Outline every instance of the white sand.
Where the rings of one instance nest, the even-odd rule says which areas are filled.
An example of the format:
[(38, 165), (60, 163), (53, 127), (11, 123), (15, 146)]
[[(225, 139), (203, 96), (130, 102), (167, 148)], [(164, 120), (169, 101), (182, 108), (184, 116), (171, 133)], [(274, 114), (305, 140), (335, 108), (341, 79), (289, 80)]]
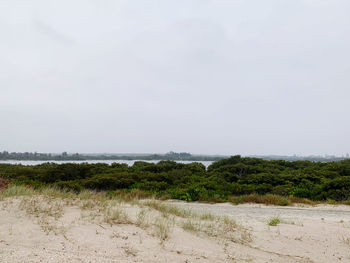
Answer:
[[(95, 216), (88, 211), (83, 211), (77, 206), (65, 204), (64, 213), (56, 219), (50, 216), (44, 217), (35, 211), (31, 214), (26, 211), (26, 207), (20, 206), (21, 198), (12, 198), (0, 202), (0, 262), (111, 262), (245, 262), (350, 262), (350, 207), (341, 206), (294, 207), (270, 207), (254, 205), (233, 206), (229, 204), (218, 204), (214, 205), (194, 203), (172, 202), (181, 207), (190, 208), (197, 211), (207, 211), (214, 214), (230, 216), (247, 228), (252, 237), (252, 242), (239, 242), (218, 237), (210, 237), (202, 233), (187, 232), (177, 223), (172, 227), (168, 239), (163, 242), (156, 236), (152, 226), (144, 229), (132, 224), (117, 224), (111, 225), (91, 219)], [(127, 205), (125, 211), (135, 220), (140, 208), (136, 206)], [(268, 219), (276, 215), (280, 216), (282, 223), (274, 227), (267, 225)], [(150, 223), (155, 223), (152, 217)]]

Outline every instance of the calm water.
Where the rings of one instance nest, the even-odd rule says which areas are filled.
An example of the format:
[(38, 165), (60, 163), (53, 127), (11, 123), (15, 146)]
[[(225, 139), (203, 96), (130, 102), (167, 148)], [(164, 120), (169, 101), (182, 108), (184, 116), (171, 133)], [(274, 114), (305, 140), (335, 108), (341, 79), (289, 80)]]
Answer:
[[(0, 163), (14, 164), (31, 165), (38, 165), (40, 164), (49, 162), (61, 164), (66, 163), (105, 163), (109, 164), (116, 163), (125, 163), (131, 166), (138, 160), (95, 160), (75, 161), (29, 161), (25, 160), (21, 161), (17, 160), (0, 160)], [(197, 162), (201, 163), (207, 167), (214, 162), (210, 161), (199, 161)], [(194, 162), (192, 161), (176, 161), (179, 163), (183, 163), (186, 164)], [(161, 160), (151, 160), (147, 161), (143, 161), (145, 162), (156, 163), (160, 161)]]

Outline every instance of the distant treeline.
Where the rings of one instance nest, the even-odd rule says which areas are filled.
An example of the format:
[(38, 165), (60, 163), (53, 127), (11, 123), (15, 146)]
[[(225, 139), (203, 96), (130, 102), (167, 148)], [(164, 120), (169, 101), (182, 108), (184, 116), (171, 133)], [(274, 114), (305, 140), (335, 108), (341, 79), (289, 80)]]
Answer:
[(240, 156), (233, 156), (215, 162), (207, 168), (201, 163), (195, 162), (188, 164), (179, 163), (172, 161), (161, 161), (155, 164), (141, 161), (136, 162), (131, 166), (124, 164), (114, 163), (110, 165), (102, 163), (92, 164), (85, 163), (79, 164), (68, 163), (64, 164), (47, 163), (34, 166), (0, 164), (0, 176), (14, 183), (28, 185), (35, 187), (50, 185), (79, 192), (84, 189), (103, 190), (112, 192), (118, 190), (131, 191), (135, 189), (171, 198), (192, 201), (198, 200), (207, 201), (213, 200), (220, 201), (225, 201), (235, 196), (255, 194), (263, 195), (270, 194), (289, 197), (307, 198), (313, 200), (332, 200), (343, 201), (350, 200), (350, 159), (336, 162), (326, 162), (267, 160), (256, 158), (244, 158)]
[(250, 156), (248, 157), (259, 158), (266, 160), (278, 160), (293, 161), (304, 160), (316, 162), (330, 162), (339, 161), (347, 159), (349, 159), (349, 155), (348, 154), (345, 156), (340, 157), (338, 156), (313, 156), (315, 155), (307, 156), (296, 156), (298, 155), (291, 156), (277, 155), (257, 156)]
[(189, 153), (181, 153), (171, 152), (164, 154), (129, 154), (125, 155), (119, 154), (81, 154), (77, 153), (71, 154), (64, 152), (62, 154), (58, 154), (30, 152), (26, 152), (22, 153), (18, 152), (10, 152), (4, 151), (0, 153), (0, 160), (23, 160), (46, 161), (74, 161), (97, 160), (162, 160), (185, 161), (216, 161), (225, 158), (225, 156), (198, 155), (193, 155)]
[[(64, 152), (60, 154), (30, 152), (12, 152), (4, 151), (0, 153), (0, 160), (22, 160), (45, 161), (76, 161), (99, 160), (143, 160), (147, 161), (152, 160), (162, 160), (185, 161), (217, 161), (228, 157), (230, 156), (218, 155), (195, 155), (184, 152), (179, 153), (171, 152), (164, 154), (88, 154), (70, 153)], [(325, 157), (321, 156), (284, 156), (278, 155), (256, 156), (249, 156), (255, 158), (260, 158), (266, 160), (284, 160), (289, 161), (306, 160), (316, 162), (325, 162), (340, 161), (349, 158), (348, 153), (346, 157), (329, 156)]]

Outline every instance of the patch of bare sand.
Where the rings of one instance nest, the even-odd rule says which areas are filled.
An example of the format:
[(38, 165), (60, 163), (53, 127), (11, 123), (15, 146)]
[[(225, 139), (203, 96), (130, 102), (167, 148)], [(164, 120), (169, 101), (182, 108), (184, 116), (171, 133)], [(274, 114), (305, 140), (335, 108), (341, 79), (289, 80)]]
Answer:
[[(120, 216), (119, 210), (115, 210), (118, 214), (109, 213), (107, 220), (100, 209), (83, 209), (81, 205), (60, 200), (48, 200), (37, 197), (29, 198), (9, 198), (0, 202), (0, 262), (147, 262), (333, 262), (350, 262), (350, 233), (350, 218), (343, 217), (339, 221), (319, 218), (304, 218), (302, 213), (295, 214), (293, 218), (284, 217), (282, 208), (280, 212), (282, 223), (275, 227), (268, 226), (267, 222), (269, 214), (265, 212), (260, 216), (252, 216), (249, 211), (260, 208), (245, 205), (237, 216), (238, 221), (244, 226), (244, 232), (238, 227), (234, 230), (237, 235), (252, 235), (252, 240), (226, 237), (218, 235), (208, 235), (207, 231), (184, 230), (183, 223), (189, 220), (169, 214), (164, 215), (153, 209), (141, 205), (119, 204), (112, 204), (123, 210), (129, 219)], [(221, 209), (218, 215), (229, 216), (235, 218), (234, 209), (238, 207), (227, 204), (214, 205), (192, 204), (177, 202), (177, 206), (189, 208), (195, 210), (217, 214), (217, 207), (224, 207), (224, 214)], [(162, 223), (163, 218), (167, 224)], [(275, 214), (274, 210), (271, 215)]]

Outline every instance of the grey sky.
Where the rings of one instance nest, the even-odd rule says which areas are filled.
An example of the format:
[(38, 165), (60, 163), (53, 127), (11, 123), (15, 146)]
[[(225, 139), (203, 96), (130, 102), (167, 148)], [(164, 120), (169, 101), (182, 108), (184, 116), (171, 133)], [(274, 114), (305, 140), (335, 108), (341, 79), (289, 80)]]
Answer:
[(58, 1), (36, 0), (31, 1), (0, 0), (0, 150), (58, 152), (166, 152), (170, 150), (214, 154), (344, 154), (350, 151), (350, 0), (295, 0), (291, 1), (271, 0), (196, 0), (171, 1), (63, 0)]

